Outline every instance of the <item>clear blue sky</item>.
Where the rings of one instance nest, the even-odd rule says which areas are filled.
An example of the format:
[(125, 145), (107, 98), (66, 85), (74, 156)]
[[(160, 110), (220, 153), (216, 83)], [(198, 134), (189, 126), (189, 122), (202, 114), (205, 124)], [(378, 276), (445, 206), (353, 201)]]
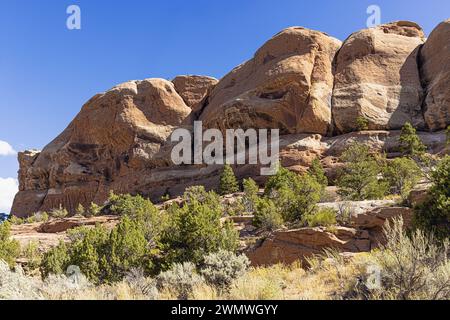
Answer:
[[(370, 0), (325, 1), (281, 0), (274, 1), (264, 0), (173, 0), (169, 1), (157, 0), (0, 0), (0, 140), (9, 142), (17, 151), (29, 148), (41, 148), (63, 130), (80, 109), (83, 103), (95, 94), (127, 80), (160, 77), (170, 79), (179, 74), (202, 74), (221, 77), (234, 67), (252, 56), (256, 49), (273, 35), (285, 27), (298, 25), (323, 31), (343, 40), (351, 33), (365, 27), (367, 18), (366, 10), (369, 5), (374, 4), (381, 6), (383, 23), (395, 20), (412, 20), (418, 22), (428, 34), (439, 22), (450, 17), (450, 0)], [(79, 5), (82, 12), (82, 30), (71, 31), (66, 28), (66, 8), (73, 4)], [(0, 177), (16, 177), (17, 164), (14, 156), (0, 156)]]

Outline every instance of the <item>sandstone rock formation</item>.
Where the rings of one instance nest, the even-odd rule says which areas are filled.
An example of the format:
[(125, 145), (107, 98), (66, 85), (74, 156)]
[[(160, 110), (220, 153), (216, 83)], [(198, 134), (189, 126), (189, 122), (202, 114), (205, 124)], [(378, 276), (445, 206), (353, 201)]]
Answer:
[[(419, 53), (424, 37), (421, 28), (410, 22), (397, 22), (358, 32), (350, 36), (341, 48), (340, 41), (320, 32), (298, 27), (289, 28), (276, 35), (259, 49), (252, 59), (236, 68), (218, 82), (213, 78), (201, 76), (180, 76), (170, 81), (155, 79), (127, 82), (94, 97), (84, 105), (81, 111), (64, 132), (40, 152), (30, 151), (19, 153), (20, 170), (19, 174), (20, 190), (14, 201), (12, 213), (21, 217), (62, 206), (73, 212), (79, 203), (87, 207), (92, 201), (102, 205), (111, 190), (120, 193), (141, 194), (157, 202), (165, 193), (176, 197), (188, 186), (203, 185), (208, 189), (216, 188), (222, 166), (174, 166), (170, 158), (171, 144), (168, 138), (176, 127), (191, 128), (193, 120), (203, 120), (205, 127), (222, 129), (235, 128), (277, 128), (281, 130), (280, 147), (280, 163), (295, 172), (304, 172), (315, 158), (321, 159), (331, 182), (340, 166), (339, 156), (354, 140), (367, 144), (374, 150), (387, 152), (389, 158), (399, 155), (398, 130), (408, 120), (420, 129), (426, 129), (422, 111), (424, 111), (427, 124), (433, 130), (444, 129), (450, 122), (448, 117), (449, 97), (446, 85), (449, 81), (448, 20), (434, 31)], [(418, 134), (433, 154), (448, 154), (445, 131), (430, 133), (422, 131)], [(267, 177), (260, 176), (259, 166), (243, 165), (234, 168), (238, 179), (252, 177), (262, 184)], [(369, 120), (369, 131), (355, 132), (333, 136), (333, 126), (336, 134), (355, 130), (355, 120), (360, 114)], [(421, 109), (424, 96), (421, 83), (426, 87), (425, 110)]]
[(92, 201), (103, 201), (106, 193), (114, 187), (113, 182), (115, 177), (124, 176), (130, 171), (152, 166), (164, 166), (167, 160), (158, 159), (158, 153), (174, 128), (180, 126), (190, 114), (191, 110), (177, 93), (172, 83), (161, 79), (148, 79), (143, 81), (131, 81), (115, 87), (105, 93), (97, 95), (85, 104), (81, 111), (64, 132), (52, 142), (40, 153), (20, 153), (19, 158), (21, 169), (19, 174), (20, 191), (14, 202), (14, 213), (20, 216), (29, 214), (37, 209), (46, 210), (63, 205), (72, 211), (80, 203), (87, 204)]
[(331, 96), (333, 84), (332, 67), (332, 61), (342, 42), (323, 33), (298, 27), (293, 27), (285, 30), (276, 35), (257, 51), (253, 59), (237, 67), (220, 81), (205, 101), (200, 120), (204, 121), (204, 125), (210, 128), (219, 128), (223, 130), (229, 128), (279, 128), (283, 134), (300, 133), (314, 133), (327, 134), (331, 121)]
[(345, 227), (336, 227), (332, 232), (328, 231), (324, 228), (305, 228), (293, 230), (285, 230), (274, 232), (270, 237), (263, 241), (262, 245), (256, 249), (247, 253), (248, 256), (253, 266), (263, 266), (276, 264), (278, 263), (291, 264), (297, 261), (307, 262), (305, 259), (314, 255), (323, 254), (325, 248), (334, 248), (343, 252), (366, 252), (370, 250), (370, 243), (369, 236), (367, 232)]
[(335, 83), (333, 94), (333, 115), (336, 128), (338, 132), (343, 133), (357, 130), (356, 119), (361, 116), (367, 119), (371, 130), (391, 130), (400, 129), (406, 122), (410, 122), (417, 128), (421, 129), (425, 128), (421, 107), (423, 95), (417, 62), (417, 57), (420, 45), (424, 42), (424, 34), (421, 28), (415, 23), (401, 21), (357, 32), (353, 34), (345, 41), (336, 58)]
[(26, 248), (30, 243), (37, 243), (40, 251), (44, 252), (58, 245), (62, 241), (68, 241), (69, 237), (67, 231), (81, 226), (92, 227), (96, 225), (101, 225), (110, 230), (119, 223), (121, 217), (113, 216), (102, 216), (89, 218), (77, 217), (51, 220), (45, 223), (36, 223), (17, 225), (13, 225), (11, 228), (11, 235), (13, 239), (18, 241), (22, 248)]
[(214, 78), (205, 76), (199, 76), (193, 75), (191, 76), (178, 76), (172, 80), (173, 83), (177, 92), (183, 99), (187, 106), (191, 108), (196, 112), (201, 107), (200, 103), (207, 94), (218, 82), (218, 80)]
[(444, 129), (450, 124), (450, 90), (449, 90), (450, 76), (450, 19), (439, 25), (430, 35), (421, 51), (421, 58), (422, 66), (421, 71), (423, 84), (426, 89), (427, 94), (424, 105), (425, 111), (425, 119), (427, 124), (431, 130), (437, 130)]

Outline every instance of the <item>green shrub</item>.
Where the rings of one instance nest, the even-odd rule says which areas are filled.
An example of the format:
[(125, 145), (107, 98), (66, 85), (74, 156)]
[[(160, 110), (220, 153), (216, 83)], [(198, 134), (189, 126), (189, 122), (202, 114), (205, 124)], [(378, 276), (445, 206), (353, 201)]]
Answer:
[(384, 177), (389, 184), (391, 193), (401, 195), (403, 199), (407, 198), (411, 191), (417, 184), (422, 176), (422, 172), (419, 167), (414, 160), (407, 158), (396, 158), (388, 163), (383, 174)]
[(20, 247), (19, 243), (15, 240), (10, 239), (10, 234), (11, 226), (9, 222), (5, 222), (0, 225), (0, 260), (4, 261), (12, 268), (15, 264), (16, 259), (20, 254)]
[(39, 268), (42, 259), (42, 255), (39, 251), (39, 243), (37, 242), (30, 242), (22, 251), (22, 255), (26, 258), (27, 262), (27, 268), (29, 272), (31, 272)]
[(49, 221), (49, 214), (46, 212), (38, 212), (33, 215), (33, 217), (35, 222), (42, 223), (40, 222), (45, 223)]
[(186, 189), (182, 197), (185, 202), (188, 203), (198, 202), (202, 204), (205, 204), (212, 207), (213, 206), (221, 207), (221, 203), (219, 195), (213, 191), (206, 191), (204, 186), (193, 186)]
[(363, 116), (358, 116), (356, 120), (356, 126), (358, 131), (364, 131), (369, 130), (369, 120)]
[(280, 211), (285, 222), (292, 222), (301, 221), (303, 216), (312, 213), (315, 209), (317, 204), (320, 200), (323, 187), (319, 184), (315, 178), (308, 174), (300, 176), (284, 168), (280, 168), (277, 173), (269, 179), (266, 185), (265, 192), (265, 196), (273, 200), (276, 206)]
[(336, 211), (330, 208), (321, 208), (314, 213), (307, 216), (306, 217), (306, 222), (309, 227), (326, 227), (333, 226), (337, 224), (337, 220), (336, 218), (337, 214)]
[(236, 250), (238, 235), (232, 224), (228, 222), (223, 223), (221, 220), (222, 216), (222, 208), (218, 203), (215, 193), (205, 193), (202, 191), (200, 196), (193, 193), (189, 190), (189, 196), (185, 194), (184, 198), (190, 198), (181, 207), (175, 203), (167, 210), (170, 217), (170, 223), (163, 236), (162, 242), (166, 252), (165, 262), (169, 265), (173, 263), (181, 263), (189, 261), (195, 263), (199, 263), (205, 254), (218, 251), (221, 249), (232, 251)]
[(212, 285), (220, 289), (228, 288), (234, 280), (242, 276), (250, 265), (249, 259), (244, 255), (237, 255), (231, 252), (221, 250), (221, 251), (207, 255), (204, 259), (200, 273), (210, 285)]
[(238, 192), (239, 192), (239, 185), (233, 170), (231, 166), (229, 165), (225, 165), (222, 173), (220, 176), (219, 190), (219, 194), (222, 195), (232, 194)]
[(155, 251), (151, 250), (145, 237), (145, 229), (140, 220), (133, 221), (129, 217), (125, 216), (119, 224), (110, 232), (105, 228), (101, 226), (97, 226), (93, 228), (82, 227), (71, 231), (69, 235), (71, 242), (68, 244), (62, 243), (45, 254), (41, 266), (41, 272), (45, 278), (50, 274), (63, 274), (70, 265), (78, 266), (84, 275), (92, 282), (97, 284), (100, 283), (120, 281), (126, 274), (130, 270), (134, 268), (141, 268), (150, 275), (153, 266), (151, 258)]
[(345, 166), (340, 171), (338, 175), (337, 185), (339, 189), (338, 193), (346, 199), (356, 201), (363, 200), (378, 199), (382, 198), (386, 195), (388, 187), (387, 183), (379, 179), (379, 176), (382, 172), (383, 167), (379, 165), (377, 161), (370, 153), (370, 148), (364, 144), (354, 143), (342, 154), (341, 161), (345, 163)]
[(95, 203), (93, 202), (92, 202), (89, 207), (89, 208), (88, 212), (89, 216), (98, 216), (100, 215), (103, 208)]
[(433, 182), (433, 186), (430, 191), (427, 201), (415, 209), (414, 224), (417, 228), (421, 229), (429, 233), (433, 233), (437, 239), (442, 240), (446, 239), (450, 237), (450, 156), (446, 156), (439, 164), (432, 176)]
[(246, 207), (244, 200), (245, 199), (239, 198), (235, 198), (230, 201), (226, 202), (223, 206), (223, 214), (226, 216), (242, 216), (243, 214), (247, 212)]
[(425, 153), (427, 149), (425, 145), (422, 142), (420, 138), (417, 134), (416, 130), (409, 122), (404, 125), (402, 129), (401, 134), (399, 139), (401, 152), (405, 155), (414, 157), (415, 156), (419, 156)]
[(109, 241), (106, 250), (106, 255), (105, 259), (108, 263), (107, 274), (106, 276), (109, 281), (119, 281), (125, 276), (127, 272), (134, 268), (142, 268), (147, 274), (151, 273), (153, 267), (152, 258), (152, 251), (149, 250), (144, 227), (139, 221), (133, 221), (128, 217), (124, 217), (119, 225), (113, 229), (109, 237)]
[(40, 267), (43, 277), (47, 277), (51, 274), (64, 274), (66, 270), (69, 265), (70, 259), (67, 246), (64, 242), (60, 242), (58, 246), (54, 247), (45, 253), (43, 256)]
[(21, 225), (25, 223), (26, 222), (25, 219), (21, 218), (18, 217), (13, 215), (13, 216), (10, 217), (8, 221), (13, 225)]
[(76, 215), (83, 216), (87, 215), (86, 214), (86, 211), (83, 205), (81, 204), (79, 204), (76, 209)]
[(261, 230), (272, 231), (279, 229), (283, 226), (284, 221), (282, 215), (277, 207), (273, 201), (267, 198), (263, 198), (257, 202), (256, 209), (253, 222), (254, 226)]
[(50, 216), (57, 219), (62, 219), (66, 218), (69, 214), (67, 210), (61, 206), (59, 208), (55, 209), (54, 209), (50, 212)]
[(111, 214), (121, 216), (128, 216), (134, 219), (138, 219), (145, 215), (149, 212), (153, 212), (157, 211), (157, 209), (150, 200), (144, 198), (140, 195), (134, 196), (127, 194), (118, 195), (111, 193), (109, 198), (110, 212)]
[(198, 286), (204, 283), (204, 279), (199, 275), (197, 274), (195, 264), (188, 262), (181, 264), (174, 264), (172, 268), (168, 271), (162, 273), (158, 275), (156, 279), (157, 287), (160, 290), (169, 290), (177, 293), (178, 299), (185, 300), (189, 298), (196, 286)]
[(313, 161), (310, 168), (308, 169), (308, 173), (313, 177), (315, 178), (318, 183), (324, 187), (324, 188), (328, 186), (328, 180), (325, 174), (324, 168), (323, 167), (319, 159), (315, 158)]
[(252, 213), (255, 211), (257, 203), (259, 198), (258, 194), (259, 190), (259, 187), (253, 179), (249, 178), (250, 179), (244, 179), (243, 181), (244, 197), (244, 205), (246, 209), (246, 211)]
[(144, 198), (140, 195), (134, 196), (128, 194), (122, 195), (117, 195), (111, 194), (109, 200), (110, 208), (110, 212), (115, 215), (124, 216), (128, 217), (133, 220), (140, 222), (144, 228), (145, 236), (147, 240), (155, 246), (156, 246), (163, 230), (167, 225), (167, 216), (164, 212), (160, 212), (158, 208), (149, 200)]

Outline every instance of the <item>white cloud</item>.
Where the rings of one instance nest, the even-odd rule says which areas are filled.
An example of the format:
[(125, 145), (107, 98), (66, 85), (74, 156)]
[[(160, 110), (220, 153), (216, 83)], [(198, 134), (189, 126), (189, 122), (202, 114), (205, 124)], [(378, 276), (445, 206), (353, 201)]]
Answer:
[(2, 212), (9, 213), (15, 196), (18, 191), (18, 183), (17, 179), (11, 178), (0, 178), (0, 212)]
[(0, 156), (12, 156), (17, 154), (15, 153), (17, 153), (9, 143), (5, 141), (0, 140)]

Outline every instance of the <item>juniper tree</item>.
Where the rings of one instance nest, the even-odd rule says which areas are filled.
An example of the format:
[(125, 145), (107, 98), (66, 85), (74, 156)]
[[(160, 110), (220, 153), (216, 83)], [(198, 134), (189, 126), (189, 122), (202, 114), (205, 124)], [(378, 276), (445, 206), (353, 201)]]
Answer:
[(387, 184), (378, 178), (382, 171), (382, 167), (378, 163), (374, 156), (370, 154), (370, 148), (364, 144), (354, 143), (342, 154), (341, 161), (345, 163), (345, 166), (340, 170), (337, 185), (339, 189), (338, 193), (345, 198), (349, 200), (361, 200), (378, 199), (384, 196), (387, 191)]
[(416, 130), (408, 121), (403, 127), (401, 131), (401, 134), (399, 139), (401, 152), (405, 155), (413, 157), (423, 155), (427, 149), (417, 134)]
[(324, 188), (328, 186), (328, 180), (325, 174), (324, 168), (323, 167), (319, 159), (315, 158), (313, 161), (310, 168), (308, 169), (308, 173), (317, 180), (317, 182), (321, 184)]
[(444, 240), (450, 238), (450, 156), (447, 155), (439, 164), (437, 168), (432, 174), (433, 186), (430, 191), (427, 200), (415, 210), (414, 225), (418, 228), (430, 233), (432, 233), (440, 240)]
[(229, 165), (225, 165), (222, 173), (220, 176), (219, 194), (222, 195), (230, 194), (234, 193), (239, 192), (239, 185), (233, 170), (231, 166)]

